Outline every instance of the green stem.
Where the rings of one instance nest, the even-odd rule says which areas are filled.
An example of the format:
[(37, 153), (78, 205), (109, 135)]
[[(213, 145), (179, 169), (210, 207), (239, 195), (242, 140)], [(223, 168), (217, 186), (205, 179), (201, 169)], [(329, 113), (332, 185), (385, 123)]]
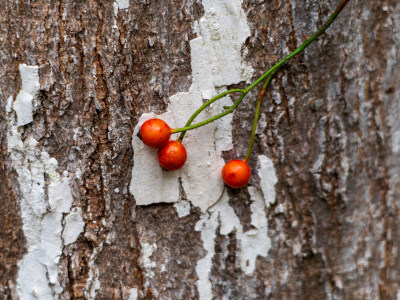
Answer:
[[(192, 116), (188, 121), (184, 127), (172, 130), (171, 133), (175, 133), (182, 132), (178, 140), (181, 142), (184, 136), (186, 131), (194, 129), (205, 125), (225, 116), (226, 115), (233, 112), (239, 104), (243, 99), (246, 94), (250, 91), (257, 85), (271, 74), (273, 74), (287, 61), (303, 51), (316, 39), (321, 35), (324, 34), (327, 29), (333, 22), (345, 6), (350, 0), (342, 0), (336, 9), (331, 15), (326, 23), (316, 32), (311, 36), (301, 45), (291, 53), (277, 63), (267, 71), (252, 84), (244, 90), (233, 90), (225, 92), (215, 97), (207, 102), (198, 109)], [(213, 102), (225, 96), (232, 91), (241, 92), (241, 95), (234, 105), (228, 108), (223, 112), (217, 115), (206, 120), (193, 125), (190, 125), (197, 115), (208, 106)]]
[[(183, 138), (182, 135), (188, 130), (194, 129), (202, 126), (205, 125), (233, 112), (240, 103), (246, 94), (246, 93), (243, 92), (236, 102), (230, 107), (228, 108), (223, 112), (217, 115), (206, 120), (190, 126), (187, 126), (190, 124), (188, 120), (188, 122), (186, 126), (181, 128), (175, 129), (174, 129), (170, 132), (173, 133), (182, 132), (182, 133), (178, 140), (181, 142)], [(199, 108), (198, 112), (201, 109)], [(206, 105), (204, 103), (204, 105), (202, 107)]]
[(246, 162), (249, 158), (254, 144), (256, 131), (258, 121), (259, 117), (259, 113), (262, 100), (263, 97), (266, 91), (266, 89), (272, 78), (275, 73), (276, 72), (272, 72), (266, 79), (261, 90), (259, 95), (257, 99), (257, 103), (253, 125), (250, 142), (248, 148), (247, 153), (243, 161)]
[[(198, 109), (195, 112), (189, 119), (186, 124), (184, 128), (190, 125), (192, 121), (196, 118), (198, 114), (202, 112), (203, 110), (214, 102), (232, 93), (239, 92), (243, 94), (245, 91), (242, 89), (233, 89), (222, 93), (214, 97), (205, 103)], [(175, 133), (182, 132), (178, 140), (181, 143), (186, 132), (186, 130), (174, 129), (170, 131), (172, 132), (170, 133)]]
[(328, 20), (318, 31), (308, 38), (305, 42), (284, 58), (272, 67), (247, 88), (244, 90), (247, 92), (249, 91), (257, 85), (262, 81), (270, 74), (275, 71), (276, 71), (287, 61), (303, 51), (316, 39), (323, 34), (324, 34), (327, 29), (333, 22), (336, 18), (344, 6), (350, 0), (343, 0), (339, 6), (340, 10), (336, 10), (332, 14)]

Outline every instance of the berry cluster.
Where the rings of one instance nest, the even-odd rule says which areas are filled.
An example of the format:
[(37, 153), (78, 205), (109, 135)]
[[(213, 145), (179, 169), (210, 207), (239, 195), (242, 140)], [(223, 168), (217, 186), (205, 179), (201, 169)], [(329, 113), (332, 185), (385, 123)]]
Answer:
[[(157, 156), (160, 166), (167, 170), (172, 171), (180, 169), (186, 161), (187, 157), (187, 153), (185, 148), (179, 140), (175, 141), (171, 141), (170, 138), (172, 131), (169, 125), (161, 119), (154, 118), (145, 121), (141, 127), (141, 136), (143, 143), (150, 147), (158, 149)], [(232, 160), (225, 165), (222, 171), (222, 176), (225, 183), (232, 188), (240, 188), (246, 185), (250, 178), (250, 169), (246, 162), (239, 160)]]
[[(234, 112), (234, 111), (243, 99), (255, 86), (264, 81), (261, 91), (257, 99), (257, 103), (251, 136), (247, 154), (243, 160), (232, 160), (225, 164), (222, 170), (222, 177), (225, 183), (229, 186), (236, 189), (243, 187), (248, 183), (251, 175), (251, 171), (247, 161), (251, 153), (254, 142), (258, 118), (262, 99), (265, 93), (267, 87), (275, 73), (290, 59), (300, 53), (321, 35), (325, 33), (326, 29), (330, 26), (342, 10), (349, 0), (342, 0), (336, 9), (331, 15), (326, 23), (316, 32), (291, 53), (273, 66), (253, 83), (245, 89), (235, 89), (229, 90), (218, 95), (209, 100), (197, 109), (182, 128), (172, 129), (163, 121), (155, 118), (147, 121), (142, 125), (141, 130), (142, 141), (148, 146), (159, 149), (157, 155), (160, 166), (169, 171), (177, 170), (183, 166), (187, 157), (186, 148), (181, 144), (187, 130), (198, 128)], [(190, 125), (198, 115), (206, 108), (214, 102), (232, 93), (240, 93), (239, 98), (234, 102), (232, 106), (224, 106), (224, 111), (208, 119), (193, 125)], [(175, 141), (170, 141), (170, 136), (174, 133), (180, 133), (180, 137)]]
[(157, 156), (160, 166), (167, 170), (172, 171), (177, 170), (183, 166), (186, 161), (187, 153), (185, 148), (180, 141), (170, 141), (171, 129), (167, 123), (160, 119), (153, 118), (146, 121), (141, 127), (141, 136), (143, 143), (150, 147), (159, 149), (157, 153)]

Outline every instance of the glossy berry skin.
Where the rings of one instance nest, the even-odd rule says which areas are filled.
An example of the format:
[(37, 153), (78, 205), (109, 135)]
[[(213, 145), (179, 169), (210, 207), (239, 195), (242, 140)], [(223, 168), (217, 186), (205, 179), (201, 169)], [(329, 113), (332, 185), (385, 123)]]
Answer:
[(245, 186), (248, 182), (250, 178), (251, 174), (251, 170), (247, 163), (241, 160), (232, 160), (225, 164), (222, 170), (222, 177), (225, 183), (229, 186), (235, 189), (238, 189)]
[(164, 147), (159, 149), (157, 153), (158, 159), (160, 166), (167, 170), (172, 171), (177, 170), (183, 166), (187, 158), (187, 153), (185, 148), (180, 142), (176, 141), (169, 141)]
[(160, 148), (166, 145), (170, 138), (171, 134), (171, 129), (166, 122), (160, 119), (154, 118), (145, 121), (141, 127), (141, 136), (143, 143), (150, 147), (156, 148)]

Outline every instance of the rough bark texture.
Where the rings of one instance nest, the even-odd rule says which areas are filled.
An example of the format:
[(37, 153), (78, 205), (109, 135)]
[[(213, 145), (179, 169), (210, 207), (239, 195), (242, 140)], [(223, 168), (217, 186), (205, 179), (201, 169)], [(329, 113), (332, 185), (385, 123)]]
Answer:
[[(191, 84), (190, 41), (196, 36), (193, 23), (203, 15), (201, 1), (166, 0), (162, 1), (131, 0), (128, 9), (119, 9), (115, 18), (113, 1), (0, 1), (0, 298), (16, 298), (17, 264), (27, 251), (19, 205), (21, 193), (7, 148), (8, 119), (6, 109), (7, 100), (11, 95), (15, 99), (21, 86), (18, 64), (39, 65), (40, 87), (33, 122), (20, 128), (24, 140), (31, 136), (39, 141), (38, 147), (57, 159), (60, 172), (66, 170), (70, 174), (74, 205), (82, 208), (85, 229), (76, 242), (64, 247), (60, 261), (59, 280), (62, 288), (61, 299), (90, 298), (91, 262), (99, 269), (97, 299), (127, 299), (130, 288), (137, 288), (139, 299), (198, 299), (196, 263), (205, 254), (199, 232), (193, 230), (201, 212), (193, 207), (189, 216), (180, 219), (171, 204), (158, 204), (139, 208), (128, 191), (134, 155), (131, 144), (133, 130), (142, 112), (164, 112), (171, 95), (188, 90)], [(210, 279), (215, 299), (395, 299), (400, 290), (400, 228), (398, 215), (400, 207), (400, 5), (397, 0), (377, 1), (351, 0), (328, 33), (290, 62), (275, 76), (262, 107), (260, 128), (250, 166), (257, 170), (257, 154), (265, 154), (274, 161), (277, 176), (276, 201), (267, 211), (271, 249), (266, 259), (259, 256), (254, 274), (245, 275), (238, 266), (236, 234), (217, 235)], [(245, 0), (243, 6), (252, 33), (245, 46), (248, 50), (246, 61), (255, 69), (254, 78), (297, 46), (323, 23), (339, 1)], [(254, 90), (235, 113), (233, 122), (234, 150), (225, 153), (226, 160), (245, 154), (251, 130), (256, 94)], [(229, 190), (230, 203), (245, 229), (250, 229), (249, 194), (244, 190)], [(150, 276), (142, 267), (141, 243), (157, 244), (150, 259), (155, 263)], [(259, 178), (254, 173), (250, 185), (259, 186)]]

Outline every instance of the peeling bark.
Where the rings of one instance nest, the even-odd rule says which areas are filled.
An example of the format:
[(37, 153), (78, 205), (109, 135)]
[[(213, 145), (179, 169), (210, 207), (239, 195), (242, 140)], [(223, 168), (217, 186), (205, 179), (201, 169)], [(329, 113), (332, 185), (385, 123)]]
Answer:
[[(62, 292), (53, 291), (52, 297), (62, 299), (136, 299), (176, 299), (207, 299), (199, 284), (198, 262), (207, 256), (206, 236), (215, 253), (210, 260), (209, 279), (213, 299), (395, 299), (400, 293), (399, 223), (400, 193), (400, 5), (396, 0), (368, 1), (352, 0), (324, 36), (291, 61), (274, 77), (263, 102), (254, 151), (249, 163), (254, 173), (249, 185), (255, 189), (227, 190), (227, 206), (215, 206), (205, 213), (190, 203), (180, 180), (180, 200), (189, 205), (190, 214), (180, 211), (172, 204), (137, 205), (129, 190), (134, 159), (132, 134), (142, 114), (150, 112), (161, 114), (168, 110), (171, 95), (189, 91), (193, 80), (190, 41), (199, 36), (197, 21), (205, 15), (212, 19), (200, 1), (65, 1), (0, 1), (0, 14), (0, 222), (0, 299), (22, 298), (17, 286), (20, 263), (29, 251), (21, 208), (24, 191), (14, 154), (19, 153), (22, 163), (30, 165), (25, 146), (33, 139), (37, 142), (33, 156), (43, 160), (43, 152), (59, 164), (55, 173), (44, 171), (38, 175), (45, 183), (43, 201), (49, 204), (48, 187), (56, 175), (68, 179), (73, 199), (70, 212), (63, 212), (63, 230), (68, 215), (80, 208), (85, 226), (76, 241), (62, 244), (62, 253), (58, 265), (58, 280)], [(263, 1), (244, 0), (242, 6), (252, 34), (242, 47), (243, 61), (253, 68), (253, 79), (295, 48), (324, 22), (338, 1), (285, 0)], [(33, 122), (18, 127), (21, 149), (10, 149), (12, 128), (16, 127), (13, 105), (23, 87), (20, 64), (38, 66), (40, 86), (33, 96)], [(257, 91), (253, 90), (232, 117), (233, 149), (223, 152), (225, 161), (245, 155), (250, 135)], [(254, 271), (247, 275), (241, 266), (243, 238), (267, 229), (271, 250), (257, 258)], [(260, 180), (261, 156), (272, 160), (277, 180), (272, 200), (268, 198)], [(263, 227), (254, 210), (258, 195), (264, 196), (267, 225)], [(238, 82), (226, 88), (247, 86), (245, 82)], [(28, 291), (34, 300), (36, 292)]]

